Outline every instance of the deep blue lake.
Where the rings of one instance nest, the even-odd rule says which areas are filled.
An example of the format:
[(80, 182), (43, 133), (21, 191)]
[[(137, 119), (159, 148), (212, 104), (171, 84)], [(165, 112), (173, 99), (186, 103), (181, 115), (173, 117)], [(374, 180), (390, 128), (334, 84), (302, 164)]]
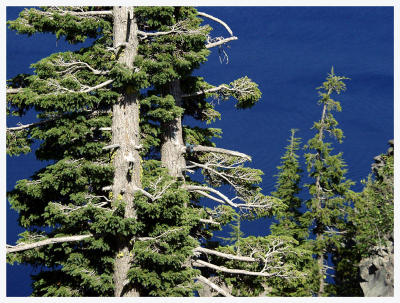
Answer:
[[(233, 99), (221, 102), (217, 108), (222, 114), (222, 119), (210, 126), (223, 129), (223, 138), (216, 140), (217, 146), (242, 152), (252, 156), (252, 167), (261, 169), (265, 173), (262, 185), (264, 195), (274, 190), (276, 169), (283, 154), (292, 127), (300, 130), (296, 134), (303, 139), (303, 144), (316, 133), (311, 127), (321, 116), (321, 107), (317, 104), (318, 96), (316, 89), (325, 79), (332, 66), (337, 74), (351, 78), (347, 83), (348, 90), (335, 98), (341, 102), (343, 111), (334, 115), (345, 135), (343, 144), (334, 144), (334, 153), (343, 152), (343, 157), (348, 165), (347, 177), (356, 182), (354, 190), (361, 190), (360, 180), (367, 177), (374, 156), (386, 152), (388, 140), (393, 138), (393, 8), (389, 7), (202, 7), (198, 9), (226, 21), (239, 39), (230, 43), (230, 47), (225, 50), (229, 60), (217, 49), (213, 49), (208, 61), (194, 74), (202, 76), (211, 84), (228, 83), (244, 75), (257, 82), (263, 95), (261, 100), (250, 110), (235, 110)], [(29, 65), (52, 53), (79, 48), (83, 45), (68, 46), (63, 40), (57, 41), (53, 35), (38, 34), (29, 38), (7, 30), (7, 79), (19, 73), (31, 73)], [(36, 161), (33, 154), (11, 158), (7, 156), (7, 190), (11, 190), (18, 179), (29, 178), (37, 168), (43, 167), (46, 163)], [(27, 266), (7, 266), (7, 296), (28, 296), (31, 292), (29, 276), (33, 269)], [(7, 244), (14, 244), (21, 229), (17, 223), (17, 215), (7, 204)], [(245, 234), (264, 235), (268, 233), (268, 219), (242, 224)], [(8, 117), (7, 126), (14, 126), (19, 122), (25, 123), (35, 121), (35, 112), (23, 118)], [(214, 29), (213, 36), (228, 36), (220, 24), (206, 20)], [(7, 20), (15, 19), (22, 8), (7, 7)], [(185, 119), (183, 123), (192, 124), (193, 120)]]

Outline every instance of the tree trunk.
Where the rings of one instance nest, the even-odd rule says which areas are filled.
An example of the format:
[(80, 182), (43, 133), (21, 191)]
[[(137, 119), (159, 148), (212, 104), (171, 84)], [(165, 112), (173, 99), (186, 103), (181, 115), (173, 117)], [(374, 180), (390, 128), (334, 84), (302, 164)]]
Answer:
[[(133, 199), (135, 186), (141, 188), (141, 159), (138, 151), (136, 147), (139, 143), (139, 104), (137, 98), (137, 94), (131, 87), (127, 87), (125, 91), (121, 95), (118, 103), (113, 106), (112, 133), (112, 144), (118, 144), (119, 148), (115, 150), (115, 154), (113, 162), (114, 170), (114, 177), (112, 189), (114, 203), (118, 203), (122, 200), (125, 204), (124, 218), (136, 218), (136, 213)], [(137, 25), (133, 10), (133, 7), (113, 7), (114, 29), (114, 48), (123, 43), (127, 43), (122, 51), (118, 61), (133, 70), (133, 60), (137, 53), (138, 42), (137, 35)], [(115, 260), (113, 280), (115, 288), (114, 295), (118, 297), (123, 296), (127, 296), (134, 297), (139, 296), (139, 292), (133, 288), (126, 289), (127, 279), (127, 275), (132, 259), (130, 252), (131, 246), (129, 238), (120, 236), (116, 239), (118, 247), (118, 251)]]
[[(185, 146), (184, 147), (181, 116), (172, 121), (161, 125), (163, 139), (161, 149), (161, 160), (163, 165), (167, 168), (169, 173), (172, 177), (179, 178), (183, 178), (183, 174), (182, 172), (186, 165), (185, 163), (185, 159), (183, 154)], [(179, 80), (175, 80), (170, 83), (170, 91), (175, 100), (175, 106), (182, 106), (182, 93)]]
[[(323, 295), (325, 287), (325, 282), (324, 259), (324, 252), (322, 251), (318, 253), (317, 260), (319, 276), (319, 289), (317, 294), (319, 298)], [(318, 174), (316, 180), (316, 198), (318, 201), (317, 210), (323, 208), (321, 195), (320, 174)], [(321, 119), (321, 127), (319, 131), (318, 139), (321, 143), (322, 141), (324, 130), (324, 126), (326, 115), (327, 106), (325, 102), (323, 109)], [(323, 241), (323, 227), (321, 223), (317, 219), (317, 230), (321, 232), (316, 234), (317, 241)], [(321, 158), (321, 153), (318, 149), (317, 159), (320, 160)], [(329, 93), (330, 95), (330, 90)]]
[[(319, 289), (317, 295), (318, 297), (322, 297), (324, 293), (325, 289), (325, 279), (324, 260), (324, 252), (320, 252), (317, 256), (317, 260), (319, 276)], [(319, 234), (317, 236), (317, 240), (322, 240), (323, 235)]]

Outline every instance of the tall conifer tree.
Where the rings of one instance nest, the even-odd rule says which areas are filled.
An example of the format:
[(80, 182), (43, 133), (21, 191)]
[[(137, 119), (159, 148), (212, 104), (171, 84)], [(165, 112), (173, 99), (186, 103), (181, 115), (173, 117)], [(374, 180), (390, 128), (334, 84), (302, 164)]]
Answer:
[(307, 142), (306, 148), (309, 152), (305, 154), (306, 163), (309, 176), (314, 181), (307, 185), (311, 199), (306, 203), (309, 210), (305, 215), (313, 228), (313, 233), (316, 237), (313, 244), (314, 252), (317, 256), (319, 285), (317, 296), (325, 296), (330, 294), (330, 290), (326, 286), (329, 254), (335, 254), (340, 244), (341, 239), (341, 235), (346, 224), (346, 218), (351, 197), (351, 192), (350, 188), (353, 182), (345, 179), (346, 165), (342, 157), (342, 152), (332, 156), (332, 143), (327, 141), (329, 135), (341, 143), (343, 138), (343, 133), (341, 129), (337, 127), (338, 123), (333, 116), (333, 111), (341, 111), (341, 107), (340, 102), (332, 99), (334, 93), (339, 94), (345, 90), (346, 86), (343, 80), (349, 79), (341, 76), (336, 76), (332, 67), (332, 69), (322, 86), (318, 87), (320, 99), (318, 103), (322, 105), (322, 112), (320, 120), (314, 123), (313, 127), (316, 131), (315, 136)]
[(302, 214), (300, 210), (302, 204), (302, 200), (298, 196), (301, 190), (300, 185), (302, 171), (299, 164), (297, 152), (298, 152), (300, 143), (300, 138), (295, 137), (296, 129), (291, 129), (291, 135), (289, 140), (289, 144), (286, 148), (286, 151), (282, 158), (281, 166), (278, 167), (279, 172), (277, 176), (278, 178), (276, 186), (276, 191), (271, 194), (280, 199), (284, 203), (287, 208), (282, 212), (276, 214), (277, 224), (273, 223), (271, 227), (271, 233), (278, 235), (288, 235), (293, 236), (297, 241), (306, 239), (308, 235), (307, 227), (305, 228), (301, 226), (300, 218)]
[(271, 194), (275, 197), (278, 198), (284, 203), (285, 207), (281, 210), (276, 212), (274, 217), (278, 222), (271, 224), (271, 234), (279, 236), (288, 236), (293, 237), (296, 241), (296, 248), (305, 250), (298, 257), (290, 260), (296, 269), (305, 274), (302, 279), (286, 280), (272, 280), (268, 283), (271, 289), (271, 294), (275, 296), (310, 296), (316, 291), (315, 263), (312, 257), (312, 251), (308, 240), (309, 234), (307, 222), (304, 218), (301, 208), (304, 207), (303, 200), (298, 196), (301, 191), (301, 176), (302, 170), (300, 166), (298, 153), (301, 139), (295, 136), (297, 129), (291, 129), (291, 134), (286, 147), (286, 151), (281, 158), (281, 164), (278, 168), (276, 191)]
[[(268, 214), (272, 208), (280, 206), (280, 200), (262, 195), (257, 185), (261, 180), (261, 171), (245, 167), (243, 163), (252, 159), (245, 154), (215, 147), (211, 139), (221, 133), (218, 129), (182, 126), (182, 115), (190, 115), (199, 120), (210, 122), (220, 115), (206, 98), (211, 96), (224, 99), (235, 97), (237, 108), (250, 108), (261, 96), (256, 84), (246, 77), (224, 84), (213, 86), (190, 73), (206, 60), (209, 49), (237, 39), (225, 23), (214, 17), (186, 7), (47, 7), (23, 11), (17, 20), (9, 21), (10, 28), (29, 35), (39, 32), (50, 32), (72, 43), (82, 42), (89, 38), (95, 39), (91, 45), (74, 52), (56, 53), (34, 64), (35, 75), (19, 75), (8, 82), (7, 97), (9, 114), (22, 115), (32, 108), (38, 113), (39, 122), (7, 128), (7, 148), (10, 155), (30, 151), (30, 144), (37, 139), (42, 141), (36, 152), (37, 159), (53, 161), (50, 165), (35, 173), (30, 180), (21, 180), (8, 195), (12, 207), (19, 212), (19, 223), (26, 229), (16, 246), (7, 246), (8, 261), (38, 265), (45, 269), (33, 276), (33, 296), (191, 296), (197, 288), (193, 281), (200, 281), (224, 296), (232, 295), (208, 279), (218, 273), (266, 278), (278, 275), (291, 276), (291, 267), (282, 266), (292, 244), (284, 239), (247, 238), (240, 250), (242, 255), (238, 255), (228, 247), (223, 251), (200, 245), (212, 236), (212, 232), (233, 219), (234, 209), (240, 209), (256, 217)], [(227, 28), (231, 37), (209, 38), (210, 26), (201, 26), (199, 16), (219, 22)], [(186, 173), (197, 170), (203, 172), (205, 185), (190, 180)], [(235, 189), (236, 197), (230, 198), (217, 189), (226, 183)], [(202, 208), (199, 197), (209, 198), (218, 204), (213, 208)], [(222, 266), (211, 263), (214, 257), (224, 261)], [(227, 261), (247, 262), (243, 268)], [(273, 259), (267, 254), (272, 246)]]

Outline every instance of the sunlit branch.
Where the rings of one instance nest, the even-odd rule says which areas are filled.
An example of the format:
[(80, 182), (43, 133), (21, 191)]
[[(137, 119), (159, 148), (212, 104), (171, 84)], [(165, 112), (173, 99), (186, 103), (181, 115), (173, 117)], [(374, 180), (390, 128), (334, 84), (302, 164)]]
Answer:
[(199, 222), (207, 224), (220, 225), (222, 224), (211, 219), (200, 219)]
[(205, 284), (215, 290), (215, 291), (223, 296), (228, 297), (233, 297), (232, 295), (224, 290), (220, 287), (203, 276), (202, 277), (201, 275), (196, 277), (198, 281), (203, 282), (201, 283)]
[(218, 251), (205, 248), (201, 247), (196, 247), (194, 250), (194, 252), (202, 252), (200, 253), (215, 255), (226, 259), (233, 260), (251, 262), (258, 262), (261, 260), (252, 257), (242, 256), (224, 253)]
[(8, 253), (12, 253), (27, 250), (44, 246), (57, 243), (73, 242), (80, 241), (84, 239), (92, 237), (91, 233), (86, 235), (79, 235), (62, 237), (46, 239), (41, 241), (39, 241), (32, 243), (20, 243), (14, 246), (8, 245), (6, 247), (6, 252)]
[[(48, 123), (53, 122), (62, 118), (63, 118), (64, 115), (60, 115), (60, 116), (53, 118), (36, 122), (28, 124), (20, 125), (13, 127), (7, 127), (7, 129), (5, 130), (12, 132), (31, 128), (36, 126), (43, 125)], [(83, 113), (89, 115), (89, 117), (92, 117), (103, 113), (107, 113), (110, 111), (100, 111), (96, 110), (90, 111), (90, 110)]]
[[(114, 82), (114, 79), (110, 79), (93, 87), (91, 87), (87, 86), (80, 83), (80, 85), (84, 87), (84, 88), (78, 91), (72, 90), (71, 90), (60, 85), (58, 82), (54, 81), (48, 81), (48, 82), (51, 86), (55, 87), (58, 92), (62, 91), (72, 93), (88, 93), (93, 91), (104, 87)], [(50, 95), (53, 94), (55, 93), (50, 93)]]
[(289, 275), (279, 271), (270, 273), (266, 272), (255, 272), (246, 270), (238, 269), (232, 269), (221, 266), (216, 265), (202, 260), (197, 260), (192, 262), (192, 265), (196, 267), (206, 267), (212, 269), (213, 269), (219, 272), (223, 272), (232, 274), (247, 275), (253, 276), (272, 277), (286, 277)]
[(211, 48), (218, 46), (220, 46), (227, 43), (231, 41), (238, 40), (238, 37), (234, 36), (231, 36), (233, 37), (219, 39), (218, 41), (208, 43), (204, 46), (208, 49)]
[(82, 61), (65, 62), (62, 58), (58, 58), (57, 60), (53, 62), (56, 67), (61, 67), (66, 68), (66, 69), (56, 72), (62, 75), (67, 74), (71, 74), (76, 71), (79, 70), (86, 68), (90, 70), (94, 75), (105, 75), (109, 73), (109, 71), (101, 71), (94, 68), (87, 63)]
[[(197, 192), (204, 195), (213, 200), (222, 203), (226, 202), (225, 203), (233, 207), (237, 207), (235, 203), (234, 203), (227, 197), (219, 191), (213, 188), (203, 186), (187, 185), (186, 185), (182, 188), (188, 189), (186, 190)], [(218, 199), (211, 196), (205, 193), (204, 191), (212, 192), (213, 193), (219, 196), (222, 199)]]
[[(196, 145), (190, 148), (194, 152), (208, 152), (226, 154), (232, 156), (243, 158), (244, 158), (249, 161), (251, 161), (251, 157), (247, 155), (246, 154), (231, 150), (220, 148), (206, 146)], [(189, 149), (189, 147), (185, 149)]]
[(155, 237), (137, 237), (136, 240), (143, 241), (157, 240), (168, 235), (169, 234), (182, 230), (184, 228), (176, 228), (167, 231)]
[(225, 28), (232, 37), (233, 33), (229, 26), (223, 21), (213, 16), (203, 12), (197, 12), (198, 15), (204, 17), (205, 17), (219, 23), (223, 26), (225, 27)]
[(7, 94), (15, 94), (19, 93), (23, 91), (23, 88), (7, 88), (6, 91)]

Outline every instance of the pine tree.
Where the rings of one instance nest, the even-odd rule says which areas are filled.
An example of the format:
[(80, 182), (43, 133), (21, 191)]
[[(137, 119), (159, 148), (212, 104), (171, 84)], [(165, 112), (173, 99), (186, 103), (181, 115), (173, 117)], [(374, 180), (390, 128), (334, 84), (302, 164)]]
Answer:
[[(236, 107), (242, 109), (252, 107), (261, 96), (256, 84), (246, 77), (235, 80), (229, 84), (211, 85), (205, 82), (203, 78), (191, 76), (192, 71), (204, 60), (204, 44), (198, 44), (194, 41), (189, 41), (190, 49), (182, 41), (182, 37), (154, 37), (153, 43), (147, 46), (146, 54), (156, 53), (152, 47), (160, 48), (167, 47), (162, 57), (157, 57), (164, 62), (154, 67), (154, 60), (149, 60), (149, 73), (154, 84), (146, 99), (146, 123), (154, 128), (154, 121), (160, 124), (157, 140), (160, 145), (156, 150), (161, 155), (161, 166), (167, 168), (168, 174), (193, 195), (182, 200), (180, 208), (193, 214), (193, 206), (198, 207), (197, 199), (202, 196), (218, 203), (227, 204), (204, 210), (200, 208), (203, 223), (209, 223), (208, 225), (192, 226), (188, 236), (194, 238), (199, 234), (206, 240), (212, 235), (212, 231), (219, 228), (237, 215), (234, 209), (252, 213), (255, 218), (268, 212), (274, 203), (279, 208), (279, 201), (262, 195), (259, 187), (255, 185), (261, 181), (261, 171), (245, 167), (244, 163), (252, 158), (240, 152), (215, 147), (211, 139), (219, 135), (220, 129), (182, 126), (182, 118), (185, 114), (208, 124), (221, 116), (215, 109), (215, 102), (207, 102), (208, 97), (226, 100), (232, 97), (236, 99)], [(221, 253), (223, 246), (214, 250), (216, 243), (207, 243), (205, 248), (200, 247), (196, 248), (199, 257), (191, 262), (196, 267), (203, 268), (198, 280), (221, 295), (230, 295), (230, 291), (225, 290), (212, 282), (215, 272), (227, 272), (241, 275), (268, 276), (263, 272), (257, 272), (258, 266), (253, 267), (250, 271), (237, 269), (233, 266), (226, 268), (212, 262), (212, 256), (216, 255), (225, 259), (247, 259), (237, 255), (240, 249), (238, 244), (233, 252)], [(196, 170), (202, 173), (206, 186), (193, 182), (187, 172), (195, 172)], [(231, 200), (217, 188), (227, 184), (233, 188), (237, 196)], [(211, 46), (222, 43), (222, 38), (210, 39)], [(222, 24), (232, 36), (232, 31), (227, 25), (214, 17), (213, 20)], [(169, 105), (168, 112), (161, 112), (164, 103)], [(192, 54), (183, 62), (182, 54)], [(178, 15), (184, 13), (181, 9), (174, 12)], [(170, 115), (170, 111), (176, 111), (175, 117)], [(234, 203), (235, 198), (243, 203)], [(249, 258), (254, 262), (258, 262), (256, 258)], [(286, 244), (283, 240), (282, 245), (286, 250)], [(224, 39), (229, 42), (233, 37)], [(157, 32), (163, 28), (154, 28)], [(200, 16), (208, 16), (202, 12)], [(166, 70), (169, 74), (164, 77)], [(187, 39), (194, 39), (190, 35)], [(279, 252), (279, 256), (285, 255)]]
[(308, 235), (307, 227), (302, 227), (300, 220), (302, 214), (300, 210), (303, 201), (297, 196), (301, 192), (300, 183), (302, 170), (298, 160), (299, 156), (296, 154), (299, 149), (300, 142), (300, 138), (295, 137), (296, 129), (292, 129), (289, 144), (286, 148), (286, 152), (282, 158), (281, 166), (278, 166), (279, 173), (277, 176), (278, 178), (276, 186), (276, 191), (271, 194), (280, 199), (284, 203), (287, 208), (282, 213), (277, 213), (275, 217), (278, 222), (271, 225), (271, 233), (278, 235), (282, 235), (293, 236), (298, 241), (306, 239)]
[[(182, 126), (182, 114), (209, 123), (220, 116), (212, 102), (206, 102), (208, 97), (224, 99), (236, 98), (236, 108), (250, 108), (262, 96), (256, 84), (246, 77), (216, 86), (206, 83), (202, 78), (191, 76), (192, 71), (205, 61), (210, 49), (237, 39), (225, 23), (214, 17), (187, 7), (46, 7), (38, 9), (23, 10), (18, 19), (7, 22), (12, 30), (30, 35), (40, 32), (49, 32), (72, 43), (82, 42), (89, 38), (95, 39), (91, 45), (74, 52), (56, 53), (33, 64), (35, 75), (19, 75), (8, 82), (7, 97), (9, 114), (22, 115), (33, 108), (38, 114), (39, 122), (7, 128), (7, 148), (10, 155), (28, 152), (33, 141), (42, 140), (35, 156), (40, 160), (49, 160), (53, 163), (34, 174), (30, 180), (21, 180), (8, 195), (12, 207), (19, 212), (19, 224), (26, 229), (16, 246), (7, 246), (8, 261), (41, 266), (43, 270), (33, 276), (33, 296), (191, 296), (198, 287), (195, 281), (204, 283), (222, 295), (231, 295), (208, 279), (218, 273), (268, 278), (283, 272), (282, 277), (291, 277), (291, 266), (278, 266), (290, 252), (291, 242), (284, 238), (276, 239), (249, 237), (240, 243), (241, 256), (228, 248), (203, 247), (216, 229), (231, 221), (237, 208), (254, 217), (270, 214), (273, 207), (280, 207), (280, 200), (262, 195), (258, 186), (263, 172), (243, 166), (252, 158), (242, 153), (215, 147), (211, 140), (221, 133), (218, 129)], [(199, 16), (216, 21), (225, 26), (231, 37), (209, 38), (210, 26), (201, 26)], [(212, 264), (213, 257), (231, 260), (249, 263), (243, 269)], [(225, 185), (233, 187), (237, 196), (231, 199), (216, 188)], [(191, 180), (187, 172), (202, 171), (205, 185)], [(204, 208), (199, 201), (200, 197), (206, 197), (219, 204), (213, 208)], [(268, 258), (268, 250), (275, 246), (272, 264)]]
[[(377, 163), (373, 163), (373, 170), (366, 180), (362, 180), (364, 187), (360, 193), (356, 193), (354, 197), (354, 207), (350, 211), (345, 235), (344, 244), (339, 251), (338, 257), (336, 261), (337, 265), (335, 281), (338, 295), (345, 296), (364, 296), (363, 291), (360, 286), (362, 280), (359, 267), (362, 260), (372, 256), (380, 255), (383, 250), (391, 252), (394, 240), (393, 236), (394, 222), (394, 158), (393, 149), (391, 146), (387, 154), (382, 154), (374, 158)], [(394, 277), (385, 277), (389, 280)]]
[(296, 241), (296, 248), (305, 250), (302, 254), (299, 254), (298, 258), (291, 260), (297, 270), (305, 275), (303, 279), (285, 280), (271, 280), (269, 284), (271, 288), (271, 295), (278, 296), (310, 296), (316, 291), (315, 265), (309, 243), (308, 239), (309, 235), (308, 227), (303, 217), (303, 213), (301, 209), (303, 202), (298, 196), (301, 191), (300, 185), (302, 169), (300, 167), (298, 152), (301, 140), (295, 136), (297, 129), (291, 129), (291, 135), (288, 141), (289, 143), (284, 154), (281, 159), (281, 164), (278, 168), (279, 172), (277, 178), (276, 191), (272, 193), (273, 196), (280, 199), (286, 207), (280, 211), (276, 212), (274, 218), (278, 221), (271, 224), (271, 235), (293, 237)]
[(309, 152), (305, 154), (306, 163), (309, 176), (314, 181), (307, 185), (311, 199), (306, 203), (309, 210), (305, 215), (313, 228), (313, 233), (316, 237), (313, 244), (314, 252), (317, 256), (318, 268), (319, 288), (317, 294), (319, 296), (325, 296), (334, 291), (326, 288), (328, 263), (329, 254), (335, 254), (341, 242), (342, 234), (346, 226), (346, 218), (352, 193), (350, 187), (354, 182), (345, 179), (346, 166), (341, 153), (334, 155), (331, 154), (333, 149), (330, 142), (327, 142), (326, 133), (333, 137), (340, 143), (342, 142), (343, 134), (342, 130), (337, 127), (338, 123), (331, 112), (336, 111), (341, 111), (341, 107), (340, 102), (332, 99), (334, 93), (339, 94), (347, 88), (343, 80), (349, 79), (341, 76), (335, 76), (333, 68), (323, 84), (318, 88), (320, 97), (319, 104), (323, 106), (321, 118), (318, 122), (315, 122), (313, 127), (316, 131), (316, 135), (308, 141), (306, 148)]

